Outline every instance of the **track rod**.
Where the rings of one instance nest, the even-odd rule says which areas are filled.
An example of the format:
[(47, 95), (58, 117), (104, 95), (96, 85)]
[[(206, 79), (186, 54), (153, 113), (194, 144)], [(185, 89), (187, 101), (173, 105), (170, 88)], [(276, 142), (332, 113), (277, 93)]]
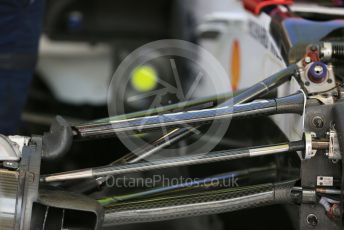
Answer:
[(50, 182), (71, 180), (105, 176), (116, 175), (140, 172), (184, 166), (212, 163), (237, 159), (257, 157), (289, 152), (300, 151), (305, 149), (305, 145), (304, 141), (295, 141), (297, 142), (292, 142), (273, 145), (249, 148), (245, 148), (201, 154), (197, 154), (189, 156), (172, 158), (163, 160), (139, 163), (131, 164), (107, 166), (73, 171), (42, 176), (41, 181), (44, 182)]

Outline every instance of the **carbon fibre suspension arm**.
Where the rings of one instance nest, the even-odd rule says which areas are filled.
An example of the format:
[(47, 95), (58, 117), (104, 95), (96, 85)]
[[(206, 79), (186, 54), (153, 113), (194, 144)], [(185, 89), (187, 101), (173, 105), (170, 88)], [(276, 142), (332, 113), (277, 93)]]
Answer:
[(219, 191), (204, 192), (187, 196), (179, 196), (167, 198), (146, 200), (134, 202), (125, 202), (105, 208), (104, 226), (111, 226), (135, 223), (151, 222), (182, 218), (196, 216), (216, 214), (269, 205), (278, 204), (292, 203), (293, 199), (291, 195), (293, 187), (296, 182), (292, 180), (273, 184), (273, 183), (254, 186), (250, 186), (241, 188), (233, 188), (223, 189)]
[(302, 93), (298, 93), (298, 94), (276, 99), (252, 102), (247, 104), (237, 105), (232, 106), (228, 105), (223, 107), (202, 110), (182, 112), (151, 116), (146, 117), (142, 117), (116, 121), (101, 127), (95, 126), (85, 127), (79, 128), (80, 133), (83, 133), (84, 136), (91, 135), (102, 135), (107, 133), (112, 134), (114, 133), (119, 134), (129, 132), (129, 131), (144, 132), (150, 131), (161, 127), (170, 128), (186, 125), (196, 126), (208, 123), (215, 120), (237, 118), (243, 118), (261, 115), (269, 115), (290, 113), (303, 114), (304, 98)]
[[(249, 116), (278, 114), (279, 113), (291, 113), (302, 114), (304, 104), (303, 102), (303, 94), (297, 94), (282, 98), (260, 102), (256, 102), (234, 106), (232, 107), (233, 111), (229, 110), (230, 107), (226, 107), (221, 111), (220, 115), (212, 114), (221, 118), (227, 118), (231, 117), (242, 118)], [(130, 165), (108, 166), (92, 169), (88, 169), (69, 172), (46, 176), (42, 178), (42, 181), (50, 182), (54, 181), (76, 179), (97, 177), (122, 173), (128, 173), (133, 171), (133, 169), (127, 170), (133, 166), (137, 172), (147, 167), (150, 170), (159, 168), (160, 167), (154, 168), (155, 165), (150, 166), (135, 164)], [(183, 166), (191, 164), (213, 162), (221, 160), (230, 160), (245, 157), (260, 156), (261, 153), (278, 153), (283, 152), (294, 151), (296, 150), (290, 150), (291, 143), (286, 146), (282, 146), (280, 150), (273, 151), (264, 149), (255, 150), (259, 154), (252, 154), (253, 149), (242, 149), (226, 151), (223, 157), (221, 152), (219, 156), (212, 155), (214, 156), (209, 155), (207, 159), (204, 159), (204, 154), (200, 159), (200, 156), (190, 156), (190, 159), (180, 159), (180, 165), (176, 165), (175, 162), (163, 162), (170, 167), (179, 166)], [(134, 119), (134, 124), (139, 124), (144, 119), (148, 119), (148, 128), (151, 128), (151, 123), (153, 126), (161, 123), (155, 123), (156, 116), (152, 117)], [(178, 119), (178, 125), (181, 120), (191, 123), (199, 120), (197, 119), (201, 116), (196, 113), (192, 113), (193, 117), (188, 115), (186, 119)], [(127, 132), (127, 128), (132, 130), (133, 127), (138, 128), (131, 123), (128, 127), (127, 123), (119, 122), (119, 126), (118, 130), (123, 130), (123, 126)], [(215, 118), (209, 116), (207, 122)], [(174, 124), (174, 120), (168, 120), (168, 122)], [(182, 113), (178, 113), (177, 116), (184, 114)], [(299, 150), (303, 150), (303, 145)]]
[[(210, 111), (208, 115), (209, 116), (213, 115), (218, 112), (224, 111), (225, 107), (229, 107), (232, 105), (236, 105), (250, 101), (258, 98), (258, 97), (268, 93), (277, 88), (277, 87), (290, 80), (292, 76), (298, 77), (298, 70), (297, 66), (293, 64), (284, 69), (277, 73), (257, 83), (251, 87), (245, 90), (241, 93), (233, 98), (226, 101), (217, 107), (219, 110)], [(118, 133), (120, 129), (113, 129), (120, 124), (116, 122), (126, 121), (125, 119), (112, 121), (110, 120), (112, 119), (101, 122), (97, 122), (79, 125), (73, 127), (75, 136), (81, 138), (95, 138), (114, 135)], [(175, 117), (168, 117), (172, 119), (176, 124), (178, 119), (184, 115), (179, 115)], [(133, 119), (137, 121), (137, 118), (131, 116), (128, 120), (132, 125), (135, 121), (131, 121)], [(178, 132), (181, 134), (179, 135), (184, 135), (184, 132), (191, 131), (187, 128), (181, 128), (185, 131)], [(154, 114), (154, 111), (151, 111), (147, 114)], [(205, 111), (202, 116), (207, 115)]]

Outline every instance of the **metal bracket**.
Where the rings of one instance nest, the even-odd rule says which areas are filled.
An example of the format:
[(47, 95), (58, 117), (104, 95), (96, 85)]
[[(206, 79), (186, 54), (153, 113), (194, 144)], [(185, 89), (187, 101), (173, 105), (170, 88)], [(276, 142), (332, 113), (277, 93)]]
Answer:
[(26, 146), (28, 146), (31, 139), (31, 137), (15, 135), (16, 136), (8, 136), (8, 138), (19, 150), (21, 152), (23, 151), (23, 147)]
[[(333, 66), (331, 63), (327, 64), (322, 63), (327, 72), (326, 75), (325, 79), (321, 82), (312, 82), (312, 81), (308, 76), (312, 66), (315, 62), (311, 62), (309, 63), (305, 62), (305, 59), (301, 59), (297, 64), (299, 68), (300, 78), (300, 82), (299, 82), (302, 87), (307, 93), (308, 94), (318, 94), (329, 91), (329, 93), (332, 89), (335, 90), (336, 84)], [(329, 103), (325, 99), (325, 104)], [(305, 65), (303, 64), (306, 63)]]
[(20, 149), (17, 144), (13, 142), (8, 138), (6, 136), (0, 135), (0, 161), (19, 161), (22, 155)]
[(334, 129), (332, 129), (328, 132), (329, 140), (329, 150), (327, 154), (327, 155), (330, 160), (337, 161), (342, 159), (340, 152), (339, 144), (338, 140), (337, 133)]
[(314, 150), (312, 144), (313, 138), (317, 137), (316, 136), (316, 134), (314, 133), (305, 132), (304, 134), (305, 146), (305, 150), (304, 159), (307, 160), (313, 158), (316, 154), (317, 150)]

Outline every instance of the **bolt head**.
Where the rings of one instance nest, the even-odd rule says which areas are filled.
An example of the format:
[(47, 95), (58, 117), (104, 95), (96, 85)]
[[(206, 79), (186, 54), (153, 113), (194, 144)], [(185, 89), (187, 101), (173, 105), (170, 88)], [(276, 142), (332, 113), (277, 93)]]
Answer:
[(321, 65), (317, 65), (314, 67), (314, 71), (318, 74), (319, 74), (319, 75), (323, 73), (324, 70), (322, 66)]
[(308, 225), (313, 226), (311, 227), (315, 227), (318, 223), (318, 220), (317, 216), (313, 214), (309, 214), (306, 219)]
[(304, 62), (308, 64), (311, 63), (311, 59), (308, 55), (307, 57), (305, 57), (304, 61), (306, 61)]
[(321, 83), (326, 80), (328, 72), (327, 67), (324, 63), (320, 62), (314, 62), (310, 67), (307, 73), (308, 77), (308, 79), (314, 83)]
[(316, 128), (320, 129), (324, 127), (324, 121), (322, 117), (318, 116), (317, 116), (312, 119), (312, 123)]

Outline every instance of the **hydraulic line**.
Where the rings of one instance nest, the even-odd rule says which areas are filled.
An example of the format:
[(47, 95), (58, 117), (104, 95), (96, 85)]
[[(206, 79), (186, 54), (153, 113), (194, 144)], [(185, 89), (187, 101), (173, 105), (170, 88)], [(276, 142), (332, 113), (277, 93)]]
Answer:
[(269, 115), (290, 113), (303, 114), (304, 99), (303, 94), (298, 93), (290, 96), (270, 100), (256, 101), (250, 103), (231, 106), (226, 106), (218, 108), (191, 111), (175, 113), (144, 117), (134, 118), (126, 120), (120, 120), (104, 126), (84, 127), (78, 131), (86, 136), (91, 135), (103, 135), (107, 133), (114, 133), (118, 134), (125, 133), (129, 131), (145, 132), (162, 127), (168, 128), (188, 126), (196, 126), (208, 123), (214, 120), (249, 117), (261, 115)]
[(105, 211), (104, 226), (111, 226), (127, 224), (159, 221), (175, 219), (196, 216), (216, 214), (244, 209), (270, 205), (275, 204), (283, 204), (292, 202), (291, 191), (296, 181), (287, 181), (273, 184), (272, 183), (254, 186), (231, 188), (215, 191), (205, 192), (181, 196), (159, 198), (134, 202), (122, 202), (109, 207)]
[(246, 158), (262, 156), (266, 156), (274, 154), (290, 152), (301, 151), (305, 149), (305, 145), (304, 141), (295, 141), (297, 142), (292, 142), (273, 145), (259, 147), (245, 148), (223, 151), (208, 153), (198, 154), (182, 157), (175, 157), (163, 160), (152, 161), (132, 164), (118, 165), (100, 167), (73, 171), (53, 174), (40, 177), (42, 182), (50, 182), (71, 180), (78, 179), (97, 177), (142, 172), (152, 170), (164, 169), (174, 167), (187, 166), (210, 163)]

